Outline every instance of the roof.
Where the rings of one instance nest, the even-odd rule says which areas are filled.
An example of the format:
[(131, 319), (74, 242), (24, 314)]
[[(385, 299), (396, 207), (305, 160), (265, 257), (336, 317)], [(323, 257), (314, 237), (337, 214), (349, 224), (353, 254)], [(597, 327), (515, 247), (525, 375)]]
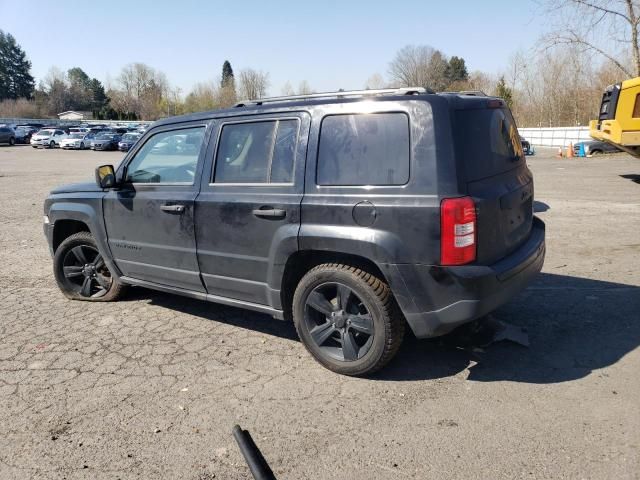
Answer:
[(278, 111), (285, 111), (297, 108), (303, 108), (331, 104), (356, 103), (363, 101), (386, 101), (417, 100), (422, 101), (440, 99), (466, 99), (470, 102), (476, 102), (490, 97), (480, 97), (480, 92), (443, 92), (437, 94), (419, 87), (409, 87), (400, 89), (389, 89), (370, 91), (348, 91), (328, 92), (320, 94), (300, 95), (288, 97), (276, 97), (259, 99), (240, 102), (231, 108), (206, 111), (166, 118), (158, 120), (155, 124), (164, 125), (181, 122), (205, 120), (215, 116), (219, 117), (248, 115)]

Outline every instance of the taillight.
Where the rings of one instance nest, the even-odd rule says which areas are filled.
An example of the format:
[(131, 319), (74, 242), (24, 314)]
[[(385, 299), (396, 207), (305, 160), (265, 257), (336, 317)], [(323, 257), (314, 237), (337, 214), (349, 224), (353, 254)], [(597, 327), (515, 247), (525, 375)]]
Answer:
[(475, 204), (472, 198), (468, 197), (442, 199), (441, 206), (441, 265), (460, 265), (472, 262), (476, 259), (476, 215)]

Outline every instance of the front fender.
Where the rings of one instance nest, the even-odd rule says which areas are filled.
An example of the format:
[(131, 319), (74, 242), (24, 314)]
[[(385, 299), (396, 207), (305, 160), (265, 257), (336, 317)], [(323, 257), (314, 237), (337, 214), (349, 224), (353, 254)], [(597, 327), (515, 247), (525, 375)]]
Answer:
[(111, 252), (107, 242), (107, 238), (102, 211), (102, 197), (90, 199), (84, 198), (82, 202), (72, 202), (67, 200), (59, 201), (50, 198), (47, 214), (49, 218), (49, 224), (50, 234), (47, 235), (50, 248), (53, 254), (53, 233), (56, 222), (64, 220), (72, 220), (81, 222), (86, 224), (95, 240), (99, 251), (103, 258), (110, 272), (117, 277), (121, 277), (121, 272), (113, 262)]

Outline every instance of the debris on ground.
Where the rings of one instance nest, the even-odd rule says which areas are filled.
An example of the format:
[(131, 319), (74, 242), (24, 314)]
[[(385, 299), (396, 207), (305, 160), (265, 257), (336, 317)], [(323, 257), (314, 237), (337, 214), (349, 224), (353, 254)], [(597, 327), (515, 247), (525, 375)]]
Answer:
[(514, 325), (498, 319), (489, 315), (464, 325), (442, 338), (443, 342), (456, 348), (468, 350), (479, 353), (483, 352), (483, 349), (494, 343), (502, 341), (509, 341), (526, 347), (530, 346), (528, 335), (526, 328)]

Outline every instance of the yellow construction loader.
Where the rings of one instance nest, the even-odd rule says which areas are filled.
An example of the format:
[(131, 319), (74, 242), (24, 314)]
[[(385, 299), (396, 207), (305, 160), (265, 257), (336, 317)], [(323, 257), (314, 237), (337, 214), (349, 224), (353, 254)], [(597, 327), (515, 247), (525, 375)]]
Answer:
[(603, 95), (598, 120), (591, 120), (589, 124), (590, 136), (595, 139), (607, 142), (635, 156), (640, 158), (640, 76), (607, 87)]

